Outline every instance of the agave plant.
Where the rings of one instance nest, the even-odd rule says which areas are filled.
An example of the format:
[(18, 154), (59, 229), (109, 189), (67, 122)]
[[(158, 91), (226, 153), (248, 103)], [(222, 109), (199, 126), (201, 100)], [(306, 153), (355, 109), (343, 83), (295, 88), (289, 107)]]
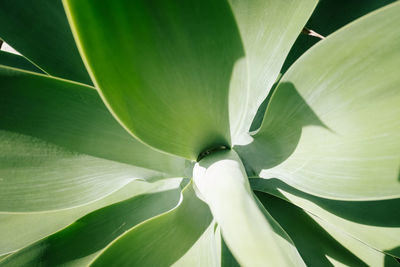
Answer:
[[(342, 13), (347, 2), (330, 1), (330, 9), (314, 0), (200, 0), (171, 1), (155, 0), (93, 0), (33, 1), (2, 1), (0, 9), (0, 37), (24, 56), (0, 52), (0, 266), (46, 266), (67, 265), (86, 266), (305, 266), (394, 266), (400, 254), (400, 96), (400, 3), (366, 1), (354, 5), (356, 12)], [(383, 6), (343, 27), (308, 49), (317, 39), (303, 35), (298, 37), (306, 23), (327, 21), (331, 32), (346, 22)], [(326, 20), (327, 11), (341, 19)]]

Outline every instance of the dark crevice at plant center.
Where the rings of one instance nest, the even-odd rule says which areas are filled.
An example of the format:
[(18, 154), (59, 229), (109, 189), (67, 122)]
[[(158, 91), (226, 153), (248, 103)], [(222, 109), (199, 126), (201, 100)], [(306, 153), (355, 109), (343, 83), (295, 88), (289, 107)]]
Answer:
[(197, 158), (197, 162), (198, 162), (204, 158), (216, 152), (224, 150), (228, 150), (232, 149), (228, 146), (224, 145), (217, 145), (219, 146), (212, 147), (207, 149), (200, 153), (198, 157)]

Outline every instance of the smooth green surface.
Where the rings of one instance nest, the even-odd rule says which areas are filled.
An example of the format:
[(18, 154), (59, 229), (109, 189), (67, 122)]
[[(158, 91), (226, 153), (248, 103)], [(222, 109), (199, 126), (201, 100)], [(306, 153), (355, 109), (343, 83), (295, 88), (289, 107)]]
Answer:
[(162, 180), (154, 183), (150, 183), (141, 181), (135, 181), (130, 183), (114, 193), (102, 199), (86, 205), (70, 209), (58, 211), (34, 213), (23, 213), (19, 214), (3, 213), (0, 214), (0, 234), (2, 238), (0, 240), (0, 255), (20, 249), (40, 239), (52, 234), (70, 224), (81, 217), (91, 212), (114, 203), (125, 200), (137, 195), (150, 192), (153, 193), (174, 189), (180, 186), (181, 179), (172, 179)]
[(176, 267), (188, 267), (186, 266), (195, 267), (201, 267), (205, 266), (210, 267), (216, 267), (220, 266), (220, 257), (218, 249), (218, 238), (216, 235), (220, 233), (215, 231), (216, 227), (215, 223), (211, 223), (207, 229), (191, 248), (176, 262), (171, 266)]
[(400, 161), (400, 95), (398, 91), (400, 84), (400, 77), (397, 72), (400, 67), (400, 33), (397, 26), (400, 22), (400, 3), (395, 3), (369, 15), (345, 27), (311, 49), (283, 76), (271, 100), (262, 125), (250, 145), (235, 148), (244, 160), (249, 176), (260, 176), (264, 178), (278, 178), (295, 187), (313, 194), (336, 199), (384, 199), (400, 197), (399, 165)]
[(183, 176), (186, 162), (184, 160), (157, 152), (133, 138), (118, 124), (106, 108), (95, 90), (91, 87), (87, 87), (82, 85), (14, 69), (0, 66), (0, 77), (2, 81), (0, 103), (0, 129), (31, 136), (79, 153), (137, 166), (154, 170), (174, 176)]
[(140, 195), (95, 211), (81, 218), (74, 223), (62, 230), (19, 251), (14, 254), (1, 263), (0, 266), (52, 266), (64, 264), (75, 266), (82, 266), (88, 263), (98, 254), (111, 242), (126, 231), (138, 224), (161, 213), (173, 208), (177, 205), (180, 197), (180, 188), (157, 193)]
[(174, 209), (142, 223), (127, 232), (108, 246), (93, 262), (91, 266), (169, 266), (180, 259), (201, 237), (211, 223), (212, 216), (206, 204), (197, 198), (190, 182), (183, 191), (181, 201), (178, 206)]
[[(342, 27), (356, 19), (386, 5), (396, 1), (397, 0), (382, 0), (378, 1), (374, 0), (320, 0), (311, 17), (307, 22), (306, 27), (324, 36), (327, 36)], [(320, 41), (320, 39), (312, 36), (308, 36), (304, 34), (300, 34), (293, 45), (286, 59), (281, 71), (283, 73), (304, 53), (315, 44)]]
[(181, 159), (162, 154), (153, 150), (134, 139), (118, 125), (104, 106), (97, 94), (92, 88), (36, 74), (0, 66), (0, 75), (2, 82), (0, 104), (0, 145), (2, 150), (0, 172), (2, 179), (0, 183), (0, 211), (14, 212), (48, 210), (81, 205), (107, 195), (136, 178), (147, 179), (182, 176), (187, 163)]
[(56, 146), (28, 136), (0, 130), (0, 147), (3, 154), (0, 157), (0, 178), (0, 212), (18, 212), (45, 211), (73, 207), (88, 203), (104, 197), (136, 179), (145, 179), (159, 176), (160, 174), (154, 171), (71, 152)]
[(13, 0), (11, 1), (2, 1), (0, 11), (0, 38), (1, 38), (47, 73), (51, 75), (85, 83), (91, 84), (90, 78), (78, 53), (61, 1), (57, 0)]
[(273, 84), (276, 80), (288, 52), (310, 16), (317, 3), (317, 0), (308, 0), (304, 1), (292, 0), (229, 0), (239, 28), (245, 51), (245, 57), (236, 63), (234, 75), (232, 79), (229, 103), (230, 107), (230, 121), (233, 143), (240, 144), (247, 141), (241, 134), (247, 134), (251, 124), (259, 106), (267, 95)]
[(390, 251), (391, 255), (400, 257), (400, 251), (395, 249), (400, 247), (400, 214), (397, 212), (400, 205), (400, 199), (383, 200), (373, 201), (345, 201), (328, 199), (314, 196), (301, 191), (282, 182), (277, 179), (272, 179), (268, 180), (257, 178), (251, 179), (252, 189), (269, 193), (288, 201), (319, 217), (324, 221), (342, 231), (375, 249), (384, 252)]
[(205, 150), (216, 146), (230, 145), (228, 100), (231, 75), (235, 63), (243, 54), (242, 46), (237, 27), (228, 3), (224, 1), (205, 0), (201, 1), (189, 0), (181, 2), (169, 2), (154, 0), (95, 1), (65, 0), (64, 2), (77, 43), (102, 97), (118, 119), (131, 133), (148, 144), (160, 150), (194, 160)]
[[(334, 226), (325, 223), (316, 217), (307, 213), (301, 209), (283, 200), (265, 193), (256, 192), (257, 197), (259, 198), (265, 207), (286, 231), (292, 239), (307, 266), (313, 267), (324, 266), (333, 266), (335, 261), (347, 266), (385, 266), (384, 261), (385, 255), (367, 246), (361, 242), (345, 234)], [(392, 263), (396, 263), (392, 258)]]
[(0, 50), (0, 65), (4, 65), (7, 66), (26, 70), (40, 73), (44, 73), (41, 70), (27, 60), (22, 56)]
[(236, 260), (227, 246), (225, 241), (224, 241), (222, 237), (221, 238), (221, 267), (240, 267), (239, 263)]
[(303, 266), (304, 264), (297, 251), (284, 231), (274, 219), (265, 211), (260, 210), (257, 201), (254, 197), (250, 188), (244, 168), (237, 155), (234, 151), (221, 151), (205, 158), (195, 165), (193, 173), (194, 181), (200, 195), (208, 204), (215, 220), (221, 228), (221, 233), (227, 245), (236, 259), (241, 265), (248, 266), (264, 266), (267, 262), (272, 266)]

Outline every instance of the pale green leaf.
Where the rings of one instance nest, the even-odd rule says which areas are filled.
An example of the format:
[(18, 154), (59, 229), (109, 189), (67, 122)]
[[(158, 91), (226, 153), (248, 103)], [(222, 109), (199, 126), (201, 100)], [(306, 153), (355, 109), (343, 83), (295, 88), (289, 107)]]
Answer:
[(240, 267), (239, 263), (236, 260), (227, 246), (221, 235), (221, 267)]
[(201, 267), (205, 266), (210, 267), (220, 267), (220, 260), (219, 251), (217, 247), (219, 243), (219, 238), (216, 236), (220, 234), (216, 230), (216, 224), (212, 222), (207, 229), (201, 236), (185, 254), (176, 262), (171, 266), (176, 267), (185, 267), (189, 266), (194, 267)]
[(371, 248), (359, 241), (345, 234), (334, 226), (325, 223), (315, 216), (311, 215), (289, 203), (265, 193), (255, 192), (265, 207), (286, 231), (293, 241), (307, 266), (333, 266), (333, 260), (345, 266), (384, 266), (384, 261), (385, 255)]
[(80, 51), (103, 98), (120, 122), (133, 134), (146, 143), (160, 150), (194, 160), (205, 150), (213, 147), (230, 145), (228, 98), (232, 70), (236, 61), (244, 55), (239, 33), (229, 5), (226, 1), (205, 0), (201, 1), (190, 0), (179, 2), (168, 2), (157, 0), (95, 1), (65, 0), (64, 4)]
[(154, 183), (150, 183), (141, 181), (135, 181), (130, 183), (114, 193), (102, 199), (89, 204), (74, 208), (58, 211), (34, 213), (22, 213), (18, 214), (12, 213), (0, 213), (0, 233), (2, 237), (0, 240), (0, 255), (20, 249), (61, 229), (83, 216), (95, 210), (138, 195), (150, 192), (154, 193), (173, 189), (179, 186), (181, 179), (177, 179), (172, 179), (162, 180)]
[(106, 109), (97, 94), (92, 88), (36, 74), (0, 66), (0, 77), (2, 81), (0, 104), (0, 145), (2, 152), (0, 170), (0, 211), (16, 212), (46, 210), (78, 206), (105, 196), (137, 178), (150, 179), (179, 176), (183, 175), (186, 164), (185, 160), (159, 153), (137, 141), (119, 126)]
[(91, 84), (90, 78), (81, 59), (75, 44), (73, 38), (61, 1), (37, 0), (14, 0), (10, 1), (2, 1), (0, 12), (0, 37), (14, 48), (20, 53), (33, 62), (48, 74), (72, 80)]
[(231, 151), (223, 151), (212, 154), (203, 159), (196, 165), (193, 173), (195, 184), (201, 196), (208, 204), (215, 220), (221, 228), (221, 233), (228, 246), (239, 263), (245, 266), (264, 266), (267, 262), (272, 266), (303, 266), (304, 264), (297, 251), (294, 247), (290, 239), (285, 232), (266, 210), (260, 210), (262, 207), (254, 197), (250, 188), (244, 168), (235, 152)]
[(207, 205), (197, 198), (192, 187), (192, 182), (183, 191), (181, 201), (178, 206), (174, 209), (142, 223), (138, 225), (117, 239), (106, 248), (93, 262), (91, 266), (169, 266), (174, 263), (187, 253), (190, 249), (201, 237), (211, 223), (212, 217)]
[(288, 201), (319, 217), (319, 218), (367, 245), (382, 252), (387, 252), (394, 256), (400, 257), (400, 251), (395, 249), (400, 247), (400, 216), (397, 211), (400, 204), (400, 199), (365, 201), (348, 201), (327, 199), (311, 195), (294, 188), (277, 179), (268, 179), (268, 180), (257, 178), (251, 179), (252, 189), (269, 193)]
[[(344, 0), (325, 0), (317, 2), (318, 4), (309, 20), (307, 22), (306, 27), (324, 36), (328, 35), (356, 19), (386, 5), (396, 1), (397, 0), (379, 0), (381, 1), (371, 0), (354, 1)], [(320, 39), (306, 34), (301, 34), (293, 45), (286, 59), (281, 71), (283, 73), (304, 53), (312, 46), (322, 39)]]
[(0, 157), (0, 212), (9, 212), (43, 211), (66, 208), (82, 205), (104, 197), (136, 179), (144, 179), (162, 176), (158, 172), (129, 165), (71, 152), (36, 138), (0, 130), (0, 146), (2, 153)]
[(310, 193), (330, 198), (341, 199), (386, 199), (400, 196), (399, 168), (400, 164), (400, 76), (398, 72), (400, 65), (400, 31), (398, 26), (400, 22), (400, 3), (396, 2), (343, 28), (315, 46), (295, 63), (291, 69), (283, 76), (270, 102), (261, 128), (254, 136), (254, 140), (248, 146), (236, 147), (243, 159), (250, 176), (259, 176), (265, 178), (278, 178), (295, 187)]
[(178, 203), (180, 196), (180, 187), (174, 189), (157, 193), (140, 195), (114, 204), (95, 211), (81, 218), (74, 223), (62, 230), (19, 251), (10, 256), (3, 261), (0, 266), (56, 266), (66, 264), (70, 266), (82, 266), (87, 264), (94, 258), (111, 242), (126, 231), (138, 224), (161, 213), (173, 208)]
[(292, 0), (229, 0), (239, 27), (245, 50), (245, 57), (235, 65), (231, 86), (230, 97), (230, 124), (232, 135), (232, 142), (236, 145), (247, 141), (240, 136), (249, 132), (251, 123), (256, 114), (258, 108), (267, 95), (273, 84), (276, 80), (285, 59), (291, 47), (307, 21), (316, 5), (317, 0), (308, 0), (304, 1)]

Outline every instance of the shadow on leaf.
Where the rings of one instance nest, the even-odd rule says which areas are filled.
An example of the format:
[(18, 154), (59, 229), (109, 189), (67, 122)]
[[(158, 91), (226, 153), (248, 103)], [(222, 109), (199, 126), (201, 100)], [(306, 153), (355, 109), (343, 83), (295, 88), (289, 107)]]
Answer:
[(400, 205), (400, 199), (379, 200), (373, 201), (348, 201), (327, 199), (312, 195), (299, 190), (289, 185), (278, 179), (269, 179), (255, 178), (250, 180), (251, 185), (253, 190), (256, 190), (269, 193), (283, 199), (286, 199), (279, 190), (282, 190), (301, 198), (311, 201), (322, 208), (338, 216), (354, 222), (375, 226), (388, 227), (400, 227), (400, 214), (397, 209)]
[(264, 120), (259, 131), (254, 135), (254, 139), (250, 144), (242, 146), (235, 146), (234, 148), (241, 157), (245, 166), (249, 176), (254, 176), (259, 174), (261, 170), (271, 168), (286, 160), (295, 150), (300, 139), (303, 127), (312, 125), (321, 127), (328, 129), (304, 100), (298, 92), (292, 83), (286, 82), (282, 82), (278, 87), (273, 95), (265, 115)]
[(348, 266), (369, 266), (350, 251), (343, 246), (337, 241), (317, 223), (305, 212), (301, 209), (285, 201), (271, 195), (257, 191), (255, 191), (256, 195), (267, 210), (289, 235), (293, 241), (300, 254), (307, 266), (334, 266), (328, 259), (326, 255)]
[(129, 229), (141, 222), (167, 210), (171, 209), (178, 203), (180, 196), (180, 190), (176, 189), (158, 193), (148, 194), (141, 195), (106, 207), (93, 212), (83, 217), (64, 229), (19, 251), (6, 259), (3, 264), (13, 266), (27, 266), (34, 265), (39, 262), (44, 265), (51, 266), (74, 262), (82, 265), (93, 257), (115, 239)]

